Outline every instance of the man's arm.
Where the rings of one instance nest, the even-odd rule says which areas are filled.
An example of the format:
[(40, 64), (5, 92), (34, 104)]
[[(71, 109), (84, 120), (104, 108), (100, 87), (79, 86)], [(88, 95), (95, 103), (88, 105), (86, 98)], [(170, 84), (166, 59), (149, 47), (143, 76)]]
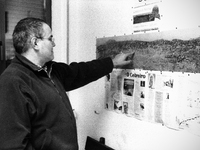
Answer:
[(66, 91), (72, 90), (83, 86), (104, 76), (108, 74), (112, 71), (114, 67), (119, 67), (125, 65), (126, 65), (132, 62), (132, 60), (127, 59), (128, 57), (129, 56), (133, 54), (134, 53), (129, 53), (125, 54), (119, 54), (114, 58), (112, 59), (108, 57), (109, 58), (105, 58), (98, 60), (94, 60), (86, 62), (82, 62), (78, 63), (74, 62), (69, 65), (68, 65), (61, 63), (56, 63), (53, 69), (57, 77), (58, 77), (65, 88)]

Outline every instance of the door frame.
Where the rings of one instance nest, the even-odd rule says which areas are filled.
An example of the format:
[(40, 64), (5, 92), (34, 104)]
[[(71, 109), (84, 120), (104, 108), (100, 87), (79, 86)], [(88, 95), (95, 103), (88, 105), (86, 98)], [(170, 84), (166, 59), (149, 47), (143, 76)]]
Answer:
[(0, 33), (0, 74), (3, 72), (6, 67), (6, 63), (5, 52), (5, 0), (0, 0), (0, 19), (1, 17), (0, 26), (0, 30), (1, 28)]

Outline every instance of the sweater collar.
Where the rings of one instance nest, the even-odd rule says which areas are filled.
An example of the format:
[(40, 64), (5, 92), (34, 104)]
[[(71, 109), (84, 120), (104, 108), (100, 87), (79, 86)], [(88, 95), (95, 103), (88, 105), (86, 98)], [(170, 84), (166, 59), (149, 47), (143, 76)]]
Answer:
[(52, 64), (52, 62), (49, 62), (47, 63), (43, 66), (42, 67), (35, 64), (29, 60), (25, 57), (17, 53), (15, 55), (15, 59), (13, 59), (13, 62), (18, 62), (19, 61), (25, 66), (32, 69), (32, 70), (37, 71), (39, 72), (43, 70), (47, 70), (47, 64)]

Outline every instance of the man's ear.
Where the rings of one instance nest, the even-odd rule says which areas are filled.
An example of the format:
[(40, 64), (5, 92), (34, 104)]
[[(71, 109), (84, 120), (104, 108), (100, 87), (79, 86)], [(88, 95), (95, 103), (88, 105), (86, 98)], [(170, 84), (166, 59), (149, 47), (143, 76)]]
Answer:
[(31, 45), (32, 45), (34, 49), (38, 49), (38, 39), (35, 37), (34, 36), (31, 40)]

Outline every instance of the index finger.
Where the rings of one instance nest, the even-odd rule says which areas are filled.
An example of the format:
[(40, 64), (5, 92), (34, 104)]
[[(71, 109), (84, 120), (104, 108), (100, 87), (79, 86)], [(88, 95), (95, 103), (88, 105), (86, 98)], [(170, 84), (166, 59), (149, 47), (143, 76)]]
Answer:
[(135, 56), (135, 52), (130, 52), (132, 53), (127, 53), (127, 57), (126, 60), (133, 60), (134, 56)]

